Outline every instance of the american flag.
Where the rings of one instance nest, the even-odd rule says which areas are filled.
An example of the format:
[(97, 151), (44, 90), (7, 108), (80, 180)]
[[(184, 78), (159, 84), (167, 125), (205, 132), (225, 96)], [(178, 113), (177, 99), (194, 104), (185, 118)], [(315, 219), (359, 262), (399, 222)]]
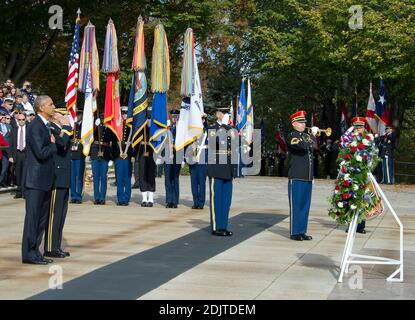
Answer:
[(80, 29), (80, 25), (79, 21), (77, 21), (71, 49), (68, 67), (67, 87), (66, 90), (65, 101), (67, 104), (67, 110), (69, 110), (72, 127), (74, 123), (76, 115), (77, 87), (78, 89), (79, 54), (79, 45)]

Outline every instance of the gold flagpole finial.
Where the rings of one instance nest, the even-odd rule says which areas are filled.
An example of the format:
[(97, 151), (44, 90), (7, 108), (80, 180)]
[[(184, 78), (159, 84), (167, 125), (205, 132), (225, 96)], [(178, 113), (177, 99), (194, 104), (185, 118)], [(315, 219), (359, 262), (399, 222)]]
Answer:
[(79, 22), (80, 20), (80, 16), (81, 12), (80, 8), (78, 8), (77, 13), (77, 17), (76, 22)]

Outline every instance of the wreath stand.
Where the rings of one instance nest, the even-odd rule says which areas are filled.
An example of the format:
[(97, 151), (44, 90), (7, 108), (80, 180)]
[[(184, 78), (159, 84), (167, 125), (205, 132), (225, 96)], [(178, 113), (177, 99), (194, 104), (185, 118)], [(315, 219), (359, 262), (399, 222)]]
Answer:
[[(400, 229), (400, 256), (399, 260), (382, 257), (354, 254), (353, 251), (353, 246), (356, 234), (357, 224), (359, 214), (355, 213), (350, 224), (341, 264), (341, 270), (338, 281), (340, 284), (343, 280), (344, 273), (348, 273), (350, 264), (397, 265), (397, 268), (386, 280), (390, 282), (403, 282), (403, 226), (398, 216), (383, 192), (372, 173), (368, 173), (369, 179), (373, 184), (376, 190), (389, 209), (392, 213)], [(398, 273), (400, 277), (397, 277)]]

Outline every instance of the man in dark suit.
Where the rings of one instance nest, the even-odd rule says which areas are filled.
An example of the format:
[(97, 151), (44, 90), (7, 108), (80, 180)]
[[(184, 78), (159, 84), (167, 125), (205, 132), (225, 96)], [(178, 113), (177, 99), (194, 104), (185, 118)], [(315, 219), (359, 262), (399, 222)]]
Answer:
[(25, 186), (26, 208), (22, 244), (22, 263), (39, 264), (44, 265), (53, 262), (51, 259), (44, 258), (39, 249), (41, 242), (50, 205), (52, 187), (54, 180), (54, 162), (53, 157), (57, 150), (55, 143), (55, 138), (51, 133), (49, 119), (53, 116), (55, 107), (52, 99), (48, 96), (41, 95), (35, 100), (35, 108), (38, 114), (31, 124), (28, 126), (26, 158), (27, 163), (30, 163), (30, 170), (26, 170)]
[(24, 178), (26, 167), (26, 147), (27, 136), (26, 115), (23, 113), (19, 113), (16, 118), (18, 123), (18, 127), (12, 128), (11, 133), (10, 145), (9, 150), (9, 162), (14, 164), (15, 170), (17, 190), (16, 191), (15, 199), (22, 198), (24, 195)]
[(219, 107), (216, 112), (217, 122), (208, 128), (208, 155), (207, 176), (209, 177), (210, 189), (210, 203), (211, 225), (212, 235), (219, 236), (232, 236), (232, 232), (228, 230), (228, 218), (232, 200), (233, 184), (233, 179), (237, 176), (238, 152), (238, 143), (239, 139), (236, 130), (229, 126), (229, 107)]
[(55, 177), (53, 191), (52, 189), (51, 203), (45, 231), (44, 252), (45, 257), (64, 258), (70, 255), (68, 252), (64, 252), (61, 248), (62, 237), (62, 233), (68, 209), (69, 191), (71, 183), (71, 141), (72, 130), (68, 118), (62, 114), (66, 114), (66, 109), (62, 108), (57, 111), (51, 120), (51, 129), (56, 141), (57, 153), (54, 154), (54, 161)]

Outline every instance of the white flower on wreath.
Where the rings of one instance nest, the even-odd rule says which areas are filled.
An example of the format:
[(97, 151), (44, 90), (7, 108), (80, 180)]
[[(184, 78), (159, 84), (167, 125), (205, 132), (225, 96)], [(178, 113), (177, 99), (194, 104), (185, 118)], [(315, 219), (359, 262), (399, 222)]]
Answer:
[(357, 209), (357, 206), (356, 205), (352, 205), (349, 207), (353, 210)]
[(343, 202), (338, 202), (337, 204), (339, 208), (343, 208)]
[(344, 178), (345, 181), (350, 179), (350, 174), (346, 174), (345, 173)]
[(370, 139), (371, 140), (375, 139), (374, 138), (373, 134), (369, 133), (368, 136)]
[(370, 142), (366, 139), (363, 139), (362, 142), (365, 146), (368, 146)]
[(360, 155), (356, 155), (356, 161), (361, 162), (362, 161), (362, 157)]
[(357, 143), (358, 142), (354, 141), (350, 144), (352, 147), (356, 147), (357, 145)]
[(359, 187), (357, 184), (353, 184), (353, 190), (356, 191), (360, 188)]
[(334, 194), (338, 194), (338, 190), (336, 190), (335, 189)]
[(346, 163), (347, 162), (343, 160), (340, 164), (340, 166), (344, 166)]

